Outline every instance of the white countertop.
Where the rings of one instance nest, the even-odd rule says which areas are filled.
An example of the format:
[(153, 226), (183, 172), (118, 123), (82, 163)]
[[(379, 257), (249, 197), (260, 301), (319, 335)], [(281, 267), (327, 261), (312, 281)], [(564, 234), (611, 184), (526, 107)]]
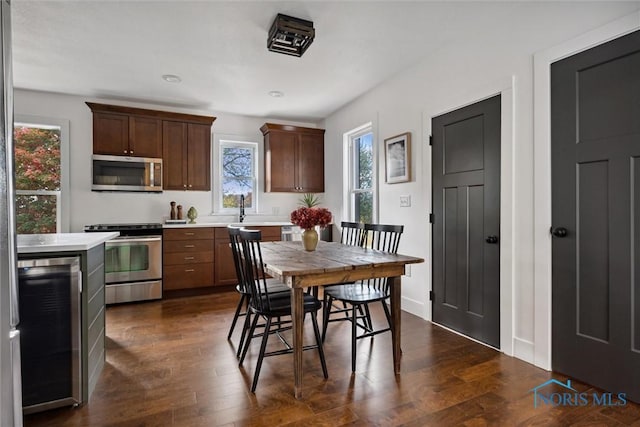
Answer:
[(69, 233), (47, 234), (26, 234), (17, 236), (17, 246), (18, 254), (69, 251), (83, 251), (88, 250), (118, 236), (120, 232), (94, 232), (90, 233)]

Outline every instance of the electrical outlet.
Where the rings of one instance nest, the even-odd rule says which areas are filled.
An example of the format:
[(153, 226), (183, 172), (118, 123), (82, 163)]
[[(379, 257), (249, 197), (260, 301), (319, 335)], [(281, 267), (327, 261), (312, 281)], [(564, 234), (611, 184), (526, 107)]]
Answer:
[(411, 205), (411, 196), (409, 195), (401, 195), (400, 198), (400, 207), (410, 207)]
[(276, 206), (272, 207), (272, 214), (274, 215), (278, 215), (280, 211), (280, 208)]
[(411, 265), (407, 264), (406, 263), (405, 268), (404, 276), (409, 277), (411, 277)]

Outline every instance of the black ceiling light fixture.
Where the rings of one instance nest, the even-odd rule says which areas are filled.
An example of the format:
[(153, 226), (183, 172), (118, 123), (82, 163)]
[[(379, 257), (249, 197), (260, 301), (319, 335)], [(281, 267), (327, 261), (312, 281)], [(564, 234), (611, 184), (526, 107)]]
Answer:
[(270, 29), (268, 37), (268, 50), (279, 53), (300, 57), (307, 49), (313, 41), (315, 36), (315, 31), (313, 26), (313, 22), (281, 14), (278, 14), (275, 19)]

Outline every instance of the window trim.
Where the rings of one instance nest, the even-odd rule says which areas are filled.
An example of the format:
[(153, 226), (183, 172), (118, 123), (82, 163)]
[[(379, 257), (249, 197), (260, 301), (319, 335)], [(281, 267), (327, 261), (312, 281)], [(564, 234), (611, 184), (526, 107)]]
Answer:
[[(352, 202), (353, 194), (357, 193), (372, 192), (373, 205), (372, 218), (373, 222), (377, 222), (378, 216), (378, 154), (376, 133), (374, 130), (373, 122), (368, 122), (343, 134), (343, 146), (344, 152), (343, 159), (343, 217), (350, 221), (355, 221), (353, 205)], [(372, 133), (372, 138), (373, 176), (371, 190), (355, 189), (355, 157), (354, 140), (369, 133)]]
[(237, 214), (237, 208), (223, 208), (223, 201), (222, 180), (223, 176), (222, 157), (222, 152), (225, 147), (236, 147), (251, 148), (253, 151), (253, 184), (252, 207), (244, 210), (248, 214), (254, 214), (258, 212), (259, 196), (259, 173), (258, 169), (259, 143), (247, 137), (243, 137), (227, 135), (220, 135), (215, 137), (216, 150), (212, 150), (216, 153), (216, 158), (214, 162), (218, 167), (220, 173), (214, 174), (214, 187), (215, 191), (214, 212), (221, 214)]
[[(70, 231), (70, 177), (70, 145), (69, 120), (49, 117), (20, 114), (15, 114), (14, 119), (13, 127), (20, 126), (48, 128), (60, 128), (60, 194), (56, 196), (59, 201), (59, 208), (57, 214), (56, 229), (58, 233), (66, 233)], [(24, 190), (31, 194), (33, 191)]]

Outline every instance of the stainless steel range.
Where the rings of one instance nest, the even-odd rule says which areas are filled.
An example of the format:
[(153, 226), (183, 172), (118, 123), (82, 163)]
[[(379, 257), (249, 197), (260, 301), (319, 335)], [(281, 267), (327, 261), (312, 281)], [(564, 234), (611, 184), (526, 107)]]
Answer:
[(120, 236), (105, 243), (105, 303), (109, 304), (158, 299), (162, 298), (162, 224), (156, 223), (146, 223), (142, 224), (98, 224), (85, 226), (84, 232), (119, 231)]

